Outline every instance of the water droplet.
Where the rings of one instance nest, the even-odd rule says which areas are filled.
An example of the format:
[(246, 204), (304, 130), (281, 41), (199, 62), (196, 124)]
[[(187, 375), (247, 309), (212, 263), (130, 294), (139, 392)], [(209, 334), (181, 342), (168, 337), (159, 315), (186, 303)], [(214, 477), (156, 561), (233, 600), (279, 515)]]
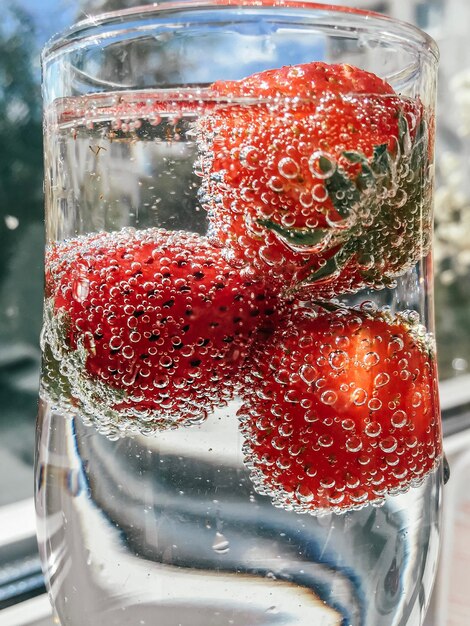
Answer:
[(229, 543), (225, 536), (221, 533), (217, 531), (215, 535), (214, 541), (212, 545), (212, 549), (218, 554), (225, 554), (229, 551), (230, 547)]

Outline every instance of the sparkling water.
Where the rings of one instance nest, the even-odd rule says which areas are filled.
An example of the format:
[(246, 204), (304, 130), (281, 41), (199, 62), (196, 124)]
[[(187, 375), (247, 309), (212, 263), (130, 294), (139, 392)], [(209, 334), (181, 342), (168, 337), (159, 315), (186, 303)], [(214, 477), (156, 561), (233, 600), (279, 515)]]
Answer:
[(158, 437), (127, 437), (114, 442), (42, 401), (39, 421), (37, 484), (38, 530), (49, 590), (62, 624), (74, 626), (97, 623), (109, 626), (158, 623), (167, 626), (278, 625), (359, 626), (419, 625), (428, 601), (437, 559), (440, 470), (429, 475), (422, 486), (388, 499), (384, 506), (317, 518), (272, 507), (269, 497), (257, 495), (243, 464), (235, 403), (217, 413), (200, 426), (159, 433)]
[[(109, 427), (109, 419), (89, 403), (82, 412), (67, 395), (80, 375), (63, 366), (55, 349), (54, 312), (47, 303), (43, 336), (44, 370), (38, 428), (36, 485), (39, 539), (47, 585), (62, 626), (158, 624), (164, 626), (289, 625), (342, 626), (420, 626), (428, 601), (437, 560), (441, 475), (439, 466), (408, 492), (386, 497), (382, 505), (318, 517), (274, 507), (270, 497), (256, 490), (243, 456), (244, 441), (237, 415), (240, 399), (209, 412), (204, 422), (145, 435), (145, 427), (125, 432)], [(198, 151), (194, 138), (194, 123), (207, 106), (199, 91), (190, 89), (171, 96), (152, 92), (128, 93), (63, 100), (46, 115), (46, 187), (48, 241), (60, 241), (98, 231), (159, 228), (205, 233), (208, 225), (201, 201)], [(430, 328), (428, 294), (419, 286), (429, 279), (426, 258), (383, 291), (363, 293), (346, 299), (351, 306), (366, 300), (393, 312), (414, 311), (423, 325)], [(51, 362), (58, 362), (54, 373)]]

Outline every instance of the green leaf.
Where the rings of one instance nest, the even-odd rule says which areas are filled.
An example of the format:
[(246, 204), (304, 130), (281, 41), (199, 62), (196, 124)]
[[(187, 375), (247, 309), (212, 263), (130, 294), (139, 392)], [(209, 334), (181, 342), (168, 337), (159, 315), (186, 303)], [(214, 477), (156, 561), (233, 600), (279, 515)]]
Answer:
[[(360, 194), (354, 182), (349, 179), (347, 175), (336, 167), (333, 173), (324, 181), (330, 198), (336, 210), (342, 218), (346, 218), (350, 215), (351, 206), (358, 202), (360, 198)], [(323, 172), (331, 171), (333, 164), (330, 160), (325, 157), (320, 157), (319, 164)], [(324, 167), (326, 163), (330, 164), (326, 167)]]
[(426, 132), (427, 126), (425, 121), (421, 120), (413, 143), (410, 161), (410, 168), (416, 172), (422, 169), (422, 166), (426, 163), (428, 156), (428, 144)]
[(345, 151), (341, 154), (346, 158), (352, 163), (368, 163), (367, 159), (364, 154), (360, 153), (356, 151)]
[(270, 220), (257, 220), (258, 223), (279, 235), (284, 241), (300, 246), (310, 247), (319, 244), (329, 232), (327, 229), (312, 229), (290, 228), (285, 228)]
[(334, 255), (321, 267), (312, 273), (305, 279), (300, 284), (311, 284), (315, 282), (329, 277), (335, 274), (344, 264), (344, 262), (339, 266), (337, 260), (337, 255)]
[(401, 150), (402, 155), (406, 152), (409, 147), (410, 143), (410, 136), (409, 125), (405, 115), (401, 109), (398, 114), (398, 140), (399, 146)]
[(390, 156), (389, 152), (387, 148), (387, 143), (375, 146), (374, 147), (373, 152), (372, 169), (377, 173), (381, 174), (385, 174), (390, 171)]

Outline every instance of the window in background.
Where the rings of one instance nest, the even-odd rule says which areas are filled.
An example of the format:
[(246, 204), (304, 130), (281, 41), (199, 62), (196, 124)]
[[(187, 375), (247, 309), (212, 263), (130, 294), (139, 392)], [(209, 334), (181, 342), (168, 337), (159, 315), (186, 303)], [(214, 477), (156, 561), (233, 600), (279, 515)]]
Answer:
[[(42, 310), (43, 207), (42, 190), (42, 144), (39, 51), (46, 40), (55, 32), (88, 15), (140, 4), (135, 0), (46, 0), (39, 4), (34, 0), (13, 0), (3, 13), (0, 28), (0, 198), (0, 474), (0, 505), (32, 495), (33, 427), (36, 411), (39, 362), (38, 342)], [(465, 187), (468, 137), (465, 114), (470, 82), (465, 69), (466, 54), (454, 54), (459, 37), (455, 37), (456, 15), (460, 15), (465, 3), (458, 0), (434, 0), (399, 3), (389, 0), (333, 0), (333, 4), (342, 4), (382, 11), (418, 23), (436, 36), (442, 49), (440, 110), (456, 112), (452, 116), (442, 115), (439, 120), (438, 156), (437, 233), (436, 311), (441, 376), (446, 378), (468, 372), (470, 349), (469, 236), (470, 195)], [(450, 126), (449, 119), (458, 121)]]
[[(0, 507), (32, 496), (33, 486), (32, 470), (40, 354), (38, 344), (42, 313), (43, 255), (42, 141), (39, 52), (46, 40), (53, 34), (87, 15), (142, 4), (144, 0), (5, 0), (0, 23)], [(438, 125), (436, 216), (436, 310), (441, 378), (450, 378), (470, 373), (470, 173), (470, 49), (467, 31), (470, 18), (470, 4), (465, 0), (420, 0), (405, 2), (394, 0), (326, 0), (331, 4), (340, 4), (380, 11), (416, 23), (434, 36), (441, 48)], [(31, 541), (24, 553), (23, 567), (30, 567), (31, 577), (39, 576), (38, 564), (27, 561), (33, 549)], [(0, 582), (0, 607), (2, 602), (6, 578)], [(0, 574), (7, 555), (4, 551), (0, 564)]]

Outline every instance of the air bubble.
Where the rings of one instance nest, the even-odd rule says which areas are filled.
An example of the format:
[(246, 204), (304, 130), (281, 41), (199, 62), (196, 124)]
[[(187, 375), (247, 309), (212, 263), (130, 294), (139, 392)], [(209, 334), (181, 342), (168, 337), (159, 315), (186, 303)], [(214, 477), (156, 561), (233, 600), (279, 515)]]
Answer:
[(311, 155), (308, 162), (308, 166), (311, 172), (316, 178), (323, 179), (330, 178), (336, 170), (336, 164), (334, 158), (326, 152), (318, 150)]
[(276, 464), (281, 470), (285, 471), (291, 468), (291, 460), (287, 457), (280, 457), (276, 462)]
[(360, 485), (360, 481), (359, 478), (349, 475), (346, 480), (346, 484), (347, 488), (351, 489), (355, 489)]
[(332, 446), (334, 442), (333, 437), (332, 437), (328, 435), (323, 435), (319, 437), (318, 438), (318, 444), (322, 447), (326, 448)]
[(281, 193), (283, 190), (283, 183), (281, 179), (277, 176), (273, 176), (268, 180), (267, 185), (273, 192), (277, 193)]
[(321, 478), (319, 482), (321, 486), (325, 489), (330, 489), (334, 487), (336, 483), (336, 481), (331, 477), (323, 477), (325, 478)]
[(350, 437), (346, 442), (346, 449), (350, 452), (357, 452), (362, 449), (362, 444), (363, 446), (361, 439), (358, 437)]
[(123, 344), (122, 340), (119, 336), (115, 336), (115, 335), (110, 338), (109, 342), (109, 346), (111, 350), (119, 350)]
[(367, 400), (368, 396), (367, 392), (365, 390), (361, 388), (356, 388), (352, 394), (352, 399), (353, 403), (357, 406), (361, 406), (365, 404)]
[(387, 347), (388, 353), (391, 356), (397, 353), (398, 352), (403, 350), (404, 346), (404, 342), (400, 337), (396, 336), (394, 336), (389, 342)]
[(299, 166), (297, 162), (293, 159), (289, 157), (285, 157), (280, 160), (278, 166), (278, 170), (281, 175), (289, 180), (297, 178), (299, 171)]
[(370, 437), (374, 438), (379, 436), (382, 430), (380, 423), (373, 421), (366, 425), (366, 426), (364, 430), (365, 434), (369, 437)]
[(299, 201), (301, 205), (305, 208), (309, 208), (312, 206), (313, 202), (313, 198), (311, 193), (306, 192), (302, 192), (299, 197)]
[(368, 408), (372, 411), (376, 411), (381, 409), (382, 407), (382, 402), (377, 398), (371, 398), (369, 402), (368, 403)]
[(249, 169), (257, 169), (259, 162), (259, 153), (256, 147), (252, 146), (244, 146), (240, 151), (240, 160), (242, 164)]
[(310, 385), (314, 383), (317, 375), (317, 369), (313, 366), (308, 364), (304, 364), (300, 369), (299, 373), (301, 378), (306, 384)]
[(287, 443), (285, 440), (280, 437), (273, 437), (271, 441), (271, 443), (272, 447), (279, 451), (281, 451), (286, 448)]
[(318, 184), (313, 187), (311, 192), (312, 196), (312, 197), (316, 202), (321, 203), (325, 202), (328, 198), (328, 192), (327, 188), (323, 185), (322, 184)]
[(339, 350), (331, 352), (329, 358), (329, 362), (332, 368), (337, 370), (341, 370), (347, 366), (349, 362), (349, 358), (346, 352)]
[(350, 497), (353, 502), (357, 503), (361, 503), (366, 501), (368, 497), (368, 494), (366, 490), (362, 489), (358, 489), (351, 493)]
[(126, 359), (130, 360), (134, 358), (135, 354), (133, 349), (129, 346), (125, 346), (123, 347), (121, 352), (123, 357)]
[(309, 503), (313, 501), (314, 497), (314, 495), (312, 491), (304, 484), (300, 484), (297, 488), (295, 492), (295, 494), (300, 502), (305, 503)]
[(409, 449), (413, 449), (417, 447), (418, 444), (418, 440), (416, 436), (410, 436), (405, 440), (405, 444)]
[(394, 427), (396, 428), (400, 428), (404, 427), (407, 423), (408, 419), (407, 414), (402, 410), (398, 410), (393, 413), (393, 414), (391, 418), (391, 422)]
[(381, 372), (375, 377), (374, 382), (375, 387), (379, 388), (387, 384), (390, 380), (390, 375), (385, 372)]
[(345, 494), (337, 490), (327, 496), (327, 498), (331, 504), (336, 505), (340, 504), (344, 499), (345, 498)]
[(419, 392), (415, 391), (412, 396), (411, 401), (412, 405), (414, 408), (418, 408), (422, 403), (422, 394)]
[(212, 545), (212, 549), (218, 554), (225, 554), (229, 552), (230, 548), (229, 542), (223, 534), (217, 531), (216, 533), (214, 541)]
[(380, 362), (380, 358), (378, 354), (372, 351), (365, 354), (363, 361), (366, 367), (372, 367), (376, 365)]
[(393, 437), (391, 436), (384, 439), (379, 442), (379, 446), (383, 452), (387, 453), (391, 453), (395, 451), (397, 447), (397, 440)]
[(285, 423), (280, 426), (278, 430), (279, 434), (283, 437), (289, 437), (293, 434), (294, 430), (293, 426), (290, 424)]
[(337, 395), (335, 391), (331, 390), (327, 390), (322, 393), (320, 398), (323, 403), (327, 405), (333, 405), (337, 400)]

